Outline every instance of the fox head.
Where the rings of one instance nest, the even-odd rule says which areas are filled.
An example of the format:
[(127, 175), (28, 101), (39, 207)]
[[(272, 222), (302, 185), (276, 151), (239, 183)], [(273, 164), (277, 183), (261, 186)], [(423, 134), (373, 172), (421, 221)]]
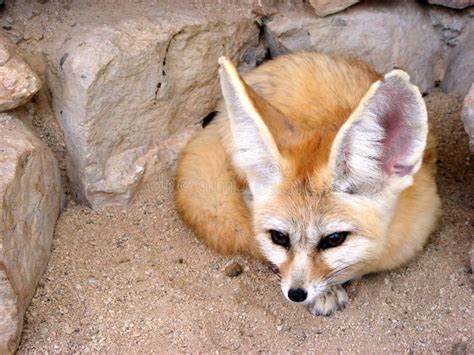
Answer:
[(414, 176), (420, 168), (428, 133), (426, 108), (418, 89), (410, 83), (408, 74), (400, 70), (393, 70), (372, 85), (357, 107), (335, 133), (299, 129), (294, 123), (246, 84), (228, 59), (220, 57), (220, 81), (230, 122), (233, 148), (232, 159), (237, 169), (245, 175), (252, 198), (252, 212), (254, 229), (262, 254), (277, 267), (281, 276), (281, 288), (286, 298), (292, 301), (309, 304), (333, 285), (340, 284), (370, 271), (378, 263), (387, 240), (386, 234), (401, 192), (412, 184)]

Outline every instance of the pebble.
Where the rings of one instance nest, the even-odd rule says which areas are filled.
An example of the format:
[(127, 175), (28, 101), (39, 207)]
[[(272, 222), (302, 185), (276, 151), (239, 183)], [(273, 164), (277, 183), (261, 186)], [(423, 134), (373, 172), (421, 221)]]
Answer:
[(454, 343), (451, 353), (453, 355), (463, 355), (467, 353), (467, 343), (463, 342), (459, 342), (455, 344)]
[(41, 13), (38, 10), (29, 8), (26, 10), (25, 17), (28, 20), (30, 20), (35, 17), (39, 15)]
[(5, 23), (9, 25), (13, 25), (14, 23), (14, 18), (13, 20), (12, 16), (8, 15), (3, 18)]
[(74, 329), (68, 325), (65, 325), (64, 330), (65, 333), (69, 335), (73, 333), (74, 331)]
[(8, 37), (16, 44), (20, 43), (24, 38), (23, 34), (20, 31), (13, 29), (9, 30), (7, 32)]
[(227, 266), (226, 267), (224, 271), (225, 275), (229, 277), (236, 277), (240, 275), (243, 271), (243, 269), (242, 265), (237, 262), (233, 262)]

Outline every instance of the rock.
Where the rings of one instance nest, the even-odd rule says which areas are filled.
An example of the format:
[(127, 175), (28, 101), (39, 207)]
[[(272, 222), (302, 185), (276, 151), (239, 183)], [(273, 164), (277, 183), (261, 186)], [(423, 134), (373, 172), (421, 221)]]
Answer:
[(41, 82), (38, 76), (32, 70), (26, 62), (20, 57), (14, 44), (6, 37), (0, 34), (0, 112), (12, 109), (25, 103), (41, 88)]
[[(381, 2), (376, 5), (362, 3), (347, 10), (329, 17), (321, 18), (315, 17), (311, 10), (301, 6), (283, 16), (279, 15), (274, 16), (266, 25), (276, 44), (279, 48), (270, 48), (271, 53), (281, 51), (281, 47), (286, 51), (310, 50), (350, 55), (360, 58), (382, 73), (389, 71), (394, 67), (400, 67), (409, 73), (414, 83), (418, 85), (422, 92), (434, 87), (434, 77), (433, 68), (441, 50), (440, 34), (436, 31), (431, 22), (431, 18), (422, 5), (410, 0), (402, 2)], [(271, 45), (271, 40), (267, 42)]]
[(449, 58), (449, 63), (441, 86), (444, 91), (458, 93), (463, 95), (467, 94), (474, 80), (474, 26), (472, 26), (465, 31), (467, 32), (463, 37), (463, 41), (458, 44), (454, 49)]
[(460, 341), (462, 342), (455, 343), (453, 346), (451, 353), (453, 355), (463, 355), (467, 354), (467, 344), (468, 343)]
[(468, 13), (462, 12), (454, 12), (445, 8), (441, 7), (430, 7), (428, 10), (433, 25), (441, 34), (444, 44), (448, 46), (448, 51), (452, 46), (456, 46), (459, 42), (459, 37), (464, 31), (465, 26), (472, 21)]
[[(180, 13), (125, 19), (114, 25), (105, 25), (89, 28), (78, 28), (77, 33), (57, 49), (49, 79), (55, 114), (63, 128), (68, 151), (67, 168), (69, 177), (79, 199), (95, 209), (110, 206), (125, 206), (131, 200), (147, 169), (155, 165), (159, 143), (197, 124), (199, 119), (215, 108), (220, 95), (217, 71), (217, 58), (222, 55), (229, 55), (235, 62), (244, 64), (249, 68), (255, 66), (258, 57), (256, 49), (260, 32), (251, 14), (222, 13), (216, 12), (184, 14)], [(244, 57), (249, 63), (243, 63)]]
[(36, 286), (46, 267), (49, 257), (54, 228), (60, 210), (61, 190), (60, 175), (57, 162), (50, 151), (25, 124), (8, 114), (2, 113), (0, 117), (0, 354), (14, 353), (20, 339), (24, 313), (35, 291)]
[(239, 276), (243, 271), (243, 267), (238, 262), (234, 262), (228, 265), (227, 265), (224, 271), (225, 275), (232, 278), (233, 277)]
[(252, 1), (252, 5), (253, 7), (252, 12), (259, 16), (269, 16), (273, 15), (278, 12), (278, 0), (259, 0), (255, 1)]
[(332, 14), (339, 12), (349, 7), (354, 4), (359, 2), (359, 0), (310, 0), (310, 3), (314, 10), (317, 16), (323, 17)]
[(463, 104), (463, 108), (461, 112), (461, 118), (463, 122), (465, 130), (469, 137), (470, 152), (474, 153), (474, 83), (473, 83), (470, 90), (468, 94), (465, 98)]
[(470, 6), (474, 5), (474, 0), (428, 0), (428, 3), (434, 5), (439, 5), (451, 8), (458, 9), (463, 9), (469, 6)]
[[(24, 38), (23, 34), (19, 31), (15, 29), (8, 27), (7, 26), (8, 30), (4, 33), (9, 36), (7, 37), (15, 44), (19, 44), (22, 40), (23, 42)], [(5, 27), (4, 28), (5, 30)]]

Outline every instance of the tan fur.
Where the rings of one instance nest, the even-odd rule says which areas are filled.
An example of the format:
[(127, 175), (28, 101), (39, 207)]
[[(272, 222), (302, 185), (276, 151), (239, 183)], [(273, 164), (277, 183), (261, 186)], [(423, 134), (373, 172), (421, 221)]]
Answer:
[[(421, 250), (430, 232), (434, 229), (439, 212), (440, 202), (434, 181), (436, 152), (434, 138), (429, 135), (422, 166), (414, 178), (414, 183), (400, 194), (393, 216), (386, 230), (380, 223), (381, 217), (377, 208), (362, 201), (348, 202), (347, 198), (330, 192), (329, 156), (337, 133), (359, 104), (371, 85), (382, 77), (368, 66), (356, 60), (313, 53), (302, 53), (278, 58), (263, 65), (244, 77), (244, 86), (252, 107), (260, 116), (274, 140), (280, 154), (284, 179), (266, 203), (246, 201), (247, 185), (246, 174), (234, 166), (232, 139), (229, 120), (223, 102), (219, 108), (219, 114), (211, 124), (196, 135), (183, 150), (178, 164), (176, 196), (177, 208), (183, 219), (205, 243), (217, 251), (224, 254), (245, 253), (261, 258), (261, 252), (254, 236), (266, 233), (264, 220), (273, 215), (295, 220), (303, 226), (314, 223), (314, 217), (343, 219), (354, 225), (357, 231), (374, 239), (376, 246), (371, 252), (374, 256), (369, 262), (359, 265), (356, 275), (395, 267), (405, 262)], [(332, 271), (315, 250), (311, 255), (310, 278), (320, 278)], [(279, 266), (284, 280), (295, 257), (291, 251), (286, 262)], [(310, 242), (303, 239), (297, 243), (304, 245)]]
[(223, 254), (248, 253), (258, 257), (259, 253), (253, 236), (250, 213), (243, 199), (242, 192), (245, 188), (245, 182), (238, 179), (223, 148), (218, 132), (214, 128), (203, 131), (192, 139), (187, 145), (181, 154), (176, 182), (176, 206), (182, 217), (195, 232), (202, 239), (211, 247)]

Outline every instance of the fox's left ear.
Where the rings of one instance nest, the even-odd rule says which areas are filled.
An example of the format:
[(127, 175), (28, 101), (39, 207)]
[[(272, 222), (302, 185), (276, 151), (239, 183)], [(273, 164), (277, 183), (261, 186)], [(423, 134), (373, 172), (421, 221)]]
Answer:
[(389, 186), (401, 191), (413, 183), (413, 177), (420, 168), (426, 143), (428, 130), (426, 107), (418, 88), (410, 83), (408, 74), (400, 70), (394, 70), (385, 75), (383, 79), (373, 84), (359, 105), (342, 127), (338, 133), (333, 144), (330, 157), (330, 166), (332, 177), (332, 187), (334, 191), (364, 194), (376, 193)]
[(299, 133), (285, 116), (254, 91), (240, 76), (237, 70), (228, 58), (222, 57), (218, 60), (220, 65), (219, 71), (221, 87), (229, 117), (234, 149), (233, 159), (236, 166), (246, 174), (251, 192), (255, 197), (266, 196), (268, 191), (281, 181), (284, 160), (279, 148), (291, 143), (292, 139)]

